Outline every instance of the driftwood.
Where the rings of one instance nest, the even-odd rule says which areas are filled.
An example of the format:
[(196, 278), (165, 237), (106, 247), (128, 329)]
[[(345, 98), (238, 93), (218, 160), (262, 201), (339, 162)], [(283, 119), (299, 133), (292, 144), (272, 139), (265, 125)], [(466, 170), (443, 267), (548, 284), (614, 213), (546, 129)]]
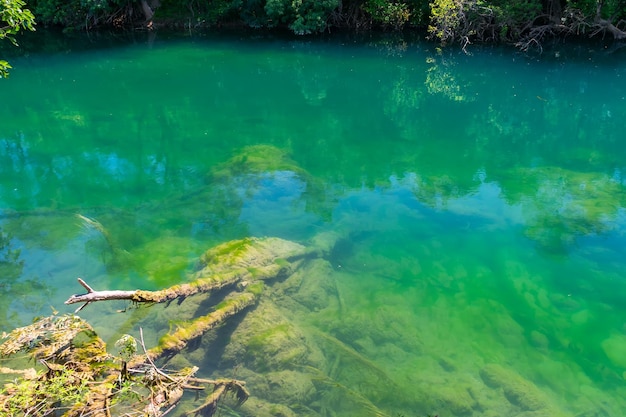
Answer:
[[(89, 324), (75, 315), (51, 316), (24, 328), (14, 330), (0, 346), (0, 356), (11, 356), (21, 351), (27, 352), (46, 366), (48, 372), (34, 376), (30, 370), (25, 370), (21, 386), (9, 384), (0, 395), (0, 414), (5, 410), (14, 410), (17, 399), (29, 406), (24, 415), (37, 414), (40, 410), (50, 414), (63, 409), (65, 416), (74, 417), (89, 415), (96, 417), (109, 417), (112, 401), (119, 393), (123, 384), (130, 381), (143, 396), (139, 403), (122, 400), (121, 404), (136, 413), (158, 417), (165, 416), (177, 405), (185, 390), (204, 390), (206, 385), (213, 385), (213, 391), (200, 406), (185, 414), (211, 416), (217, 409), (218, 401), (229, 392), (234, 394), (239, 404), (246, 400), (249, 395), (242, 381), (231, 379), (206, 380), (193, 377), (198, 368), (185, 369), (177, 373), (166, 373), (155, 366), (156, 359), (167, 360), (181, 351), (191, 342), (256, 303), (262, 292), (265, 280), (284, 277), (290, 274), (308, 257), (319, 256), (333, 244), (335, 236), (320, 237), (312, 250), (298, 244), (275, 238), (258, 239), (252, 238), (226, 243), (208, 251), (201, 257), (199, 270), (191, 276), (190, 282), (155, 291), (133, 290), (96, 290), (79, 277), (78, 282), (88, 292), (70, 296), (65, 304), (83, 303), (76, 311), (95, 301), (120, 300), (147, 303), (160, 303), (231, 287), (232, 291), (208, 313), (182, 324), (174, 331), (161, 337), (155, 348), (146, 349), (140, 330), (143, 354), (122, 360), (121, 369), (111, 365), (112, 358), (103, 342), (95, 333)], [(74, 395), (82, 395), (81, 401), (69, 400), (50, 394), (46, 384), (54, 384), (57, 377), (63, 379)], [(131, 378), (139, 373), (143, 378)], [(32, 404), (28, 402), (30, 398), (37, 399)]]
[(202, 268), (195, 274), (192, 281), (157, 291), (135, 290), (95, 290), (82, 279), (78, 277), (78, 281), (88, 292), (83, 294), (74, 294), (66, 300), (64, 304), (85, 303), (75, 311), (77, 312), (92, 302), (112, 300), (127, 300), (138, 303), (161, 303), (183, 298), (200, 293), (207, 293), (238, 284), (245, 287), (249, 282), (272, 279), (291, 274), (303, 258), (310, 256), (317, 256), (319, 252), (308, 250), (300, 245), (280, 239), (274, 238), (259, 239), (251, 238), (227, 243), (206, 252), (201, 259)]
[[(81, 294), (75, 294), (69, 297), (65, 304), (85, 303), (74, 312), (80, 311), (90, 303), (98, 301), (121, 300), (127, 300), (138, 303), (160, 303), (170, 301), (179, 298), (183, 298), (200, 293), (206, 293), (224, 288), (239, 283), (244, 283), (253, 277), (251, 271), (241, 270), (214, 277), (200, 279), (189, 283), (173, 286), (163, 290), (154, 291), (138, 290), (103, 290), (97, 291), (93, 289), (82, 279), (78, 277), (78, 281), (87, 291), (87, 293)], [(274, 266), (265, 268), (261, 271), (264, 278), (270, 278), (277, 277), (292, 270), (290, 266), (284, 266), (276, 265)]]
[[(120, 359), (109, 354), (104, 343), (95, 333), (90, 325), (76, 315), (52, 316), (42, 319), (28, 326), (14, 330), (7, 336), (8, 340), (0, 345), (0, 356), (9, 356), (24, 351), (44, 365), (47, 371), (43, 373), (30, 368), (24, 370), (0, 369), (22, 374), (21, 381), (7, 384), (0, 393), (0, 415), (40, 416), (59, 415), (70, 417), (92, 416), (97, 417), (110, 417), (112, 409), (116, 408), (116, 415), (143, 415), (155, 417), (165, 416), (178, 405), (185, 391), (204, 391), (210, 385), (214, 388), (201, 406), (186, 415), (192, 414), (210, 416), (217, 410), (218, 401), (229, 393), (233, 393), (239, 405), (248, 399), (249, 394), (243, 381), (232, 379), (201, 379), (194, 376), (199, 369), (195, 366), (176, 372), (165, 372), (157, 367), (150, 352), (146, 349), (141, 328), (139, 337), (144, 354), (136, 354), (128, 364), (122, 362), (122, 372), (115, 362)], [(126, 382), (132, 384), (133, 390), (140, 396), (119, 399), (121, 384)], [(76, 401), (76, 395), (83, 395), (82, 400)], [(61, 381), (64, 388), (59, 392)], [(70, 394), (70, 399), (62, 396)]]
[(74, 312), (77, 312), (81, 310), (90, 303), (95, 301), (112, 300), (132, 300), (134, 294), (138, 291), (121, 291), (117, 290), (109, 291), (95, 291), (82, 279), (78, 277), (78, 282), (88, 291), (86, 294), (78, 295), (72, 295), (69, 299), (65, 301), (65, 304), (71, 304), (81, 302), (85, 303)]
[(93, 289), (82, 279), (78, 277), (78, 281), (88, 292), (83, 294), (75, 294), (69, 297), (65, 304), (85, 303), (75, 311), (78, 312), (90, 303), (98, 301), (121, 300), (127, 300), (139, 303), (160, 303), (170, 301), (179, 298), (184, 298), (196, 294), (218, 290), (239, 283), (245, 284), (252, 279), (265, 279), (276, 278), (293, 272), (292, 264), (282, 265), (275, 265), (257, 269), (252, 272), (248, 270), (242, 270), (207, 278), (199, 279), (189, 283), (173, 286), (163, 290), (154, 291), (138, 290), (105, 290), (97, 291)]
[(245, 291), (223, 302), (210, 314), (197, 318), (183, 326), (179, 327), (175, 332), (164, 335), (160, 340), (158, 345), (147, 352), (148, 357), (154, 359), (163, 357), (167, 358), (172, 356), (179, 352), (187, 346), (189, 342), (201, 336), (208, 331), (213, 329), (223, 323), (229, 318), (242, 311), (256, 302), (258, 298), (258, 293)]

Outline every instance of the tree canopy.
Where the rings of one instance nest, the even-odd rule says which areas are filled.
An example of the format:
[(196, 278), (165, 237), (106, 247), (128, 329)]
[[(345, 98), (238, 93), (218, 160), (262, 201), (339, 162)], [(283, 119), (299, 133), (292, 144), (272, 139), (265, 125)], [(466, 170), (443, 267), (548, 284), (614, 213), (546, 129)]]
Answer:
[[(444, 44), (460, 43), (463, 47), (473, 42), (514, 42), (521, 48), (541, 47), (542, 41), (552, 36), (610, 36), (616, 39), (626, 39), (626, 0), (358, 0), (198, 0), (191, 2), (186, 0), (31, 0), (27, 3), (34, 13), (25, 8), (24, 0), (0, 0), (0, 13), (5, 26), (0, 29), (0, 38), (10, 37), (22, 29), (33, 29), (34, 15), (39, 23), (45, 26), (60, 26), (66, 30), (89, 29), (106, 26), (119, 27), (150, 27), (154, 24), (183, 26), (189, 29), (201, 27), (216, 27), (233, 24), (254, 28), (284, 28), (301, 35), (324, 32), (336, 28), (401, 30), (408, 27), (428, 30), (429, 37)], [(6, 76), (7, 62), (0, 61), (3, 66)]]

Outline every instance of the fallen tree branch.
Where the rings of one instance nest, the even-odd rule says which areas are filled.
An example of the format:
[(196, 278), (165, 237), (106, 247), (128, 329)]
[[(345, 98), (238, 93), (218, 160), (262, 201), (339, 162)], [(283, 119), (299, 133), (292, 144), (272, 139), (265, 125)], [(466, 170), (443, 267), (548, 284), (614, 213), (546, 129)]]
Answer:
[(138, 290), (106, 290), (96, 291), (82, 279), (78, 278), (79, 283), (88, 291), (83, 294), (75, 294), (69, 297), (64, 304), (85, 303), (75, 311), (77, 312), (92, 302), (112, 300), (127, 300), (139, 303), (160, 303), (186, 297), (200, 293), (205, 293), (221, 289), (238, 284), (244, 285), (249, 282), (273, 279), (287, 276), (295, 270), (305, 258), (310, 257), (321, 256), (318, 249), (309, 250), (299, 245), (276, 238), (258, 239), (251, 238), (239, 241), (229, 242), (208, 251), (202, 257), (203, 268), (193, 275), (193, 280), (187, 283), (177, 285), (161, 290), (154, 291)]
[[(64, 304), (83, 303), (77, 311), (95, 301), (120, 300), (156, 303), (169, 301), (230, 286), (230, 292), (206, 315), (196, 316), (185, 322), (178, 322), (175, 330), (161, 337), (155, 347), (146, 350), (142, 329), (138, 330), (143, 354), (130, 356), (124, 347), (116, 358), (108, 353), (105, 344), (88, 323), (76, 315), (52, 316), (40, 320), (27, 327), (15, 329), (0, 346), (0, 355), (11, 355), (23, 350), (46, 366), (50, 372), (34, 374), (36, 384), (13, 386), (5, 395), (0, 392), (0, 410), (18, 395), (18, 399), (26, 404), (28, 398), (43, 398), (40, 402), (29, 407), (28, 414), (35, 415), (64, 408), (66, 417), (110, 417), (113, 406), (125, 415), (138, 414), (163, 417), (175, 409), (186, 390), (201, 391), (212, 385), (214, 389), (200, 406), (182, 415), (195, 414), (209, 416), (217, 411), (219, 400), (229, 393), (234, 395), (239, 406), (250, 396), (244, 382), (233, 379), (219, 379), (213, 380), (194, 378), (197, 367), (187, 368), (175, 373), (166, 372), (156, 366), (157, 359), (165, 363), (207, 332), (223, 324), (256, 303), (262, 293), (265, 280), (283, 279), (309, 258), (323, 256), (331, 251), (338, 236), (332, 233), (316, 238), (312, 247), (307, 248), (299, 244), (276, 238), (250, 238), (225, 243), (204, 253), (199, 261), (200, 269), (190, 277), (190, 282), (157, 291), (131, 290), (96, 290), (80, 277), (78, 281), (87, 293), (72, 295)], [(80, 400), (59, 398), (56, 392), (49, 393), (46, 389), (60, 382), (60, 378)], [(125, 399), (127, 387), (142, 398), (138, 401)], [(97, 222), (81, 217), (89, 226), (102, 227)], [(112, 359), (122, 360), (121, 371)], [(19, 379), (25, 381), (29, 378), (27, 370)], [(130, 378), (128, 374), (142, 374), (141, 378)], [(124, 336), (120, 347), (128, 343)]]
[(75, 310), (75, 314), (92, 302), (108, 300), (132, 300), (134, 295), (138, 291), (121, 291), (117, 290), (97, 291), (93, 290), (84, 280), (79, 277), (77, 280), (88, 292), (86, 294), (76, 295), (71, 295), (69, 299), (65, 301), (65, 304), (70, 304), (82, 302), (84, 304)]
[(94, 290), (82, 279), (78, 277), (78, 281), (88, 292), (83, 294), (74, 294), (65, 301), (66, 305), (78, 303), (85, 303), (75, 311), (78, 312), (92, 302), (114, 300), (127, 300), (139, 303), (160, 303), (169, 301), (179, 298), (184, 298), (196, 294), (218, 290), (242, 282), (254, 279), (265, 279), (276, 278), (293, 271), (293, 265), (274, 264), (265, 267), (248, 270), (243, 269), (206, 278), (198, 279), (189, 283), (173, 286), (163, 290), (154, 291), (138, 290), (104, 290), (98, 291)]

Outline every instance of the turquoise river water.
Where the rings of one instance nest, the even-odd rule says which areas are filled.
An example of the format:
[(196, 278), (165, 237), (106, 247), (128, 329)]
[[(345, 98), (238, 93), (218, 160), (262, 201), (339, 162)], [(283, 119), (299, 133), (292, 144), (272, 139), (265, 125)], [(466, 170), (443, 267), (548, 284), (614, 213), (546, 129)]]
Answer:
[[(157, 289), (185, 281), (203, 252), (220, 243), (249, 236), (281, 238), (307, 244), (323, 233), (333, 232), (340, 238), (320, 266), (310, 272), (327, 291), (298, 292), (296, 310), (269, 288), (267, 298), (254, 312), (267, 327), (239, 350), (231, 347), (249, 318), (203, 338), (201, 345), (225, 339), (210, 353), (197, 348), (183, 353), (177, 363), (199, 364), (205, 374), (246, 379), (252, 397), (242, 409), (223, 408), (223, 415), (328, 416), (621, 417), (626, 415), (626, 103), (626, 66), (621, 52), (603, 48), (556, 49), (532, 58), (507, 49), (475, 48), (470, 55), (424, 43), (385, 38), (320, 40), (222, 36), (168, 39), (160, 37), (33, 46), (11, 59), (12, 77), (0, 82), (0, 330), (11, 330), (53, 310), (72, 312), (62, 301), (83, 289), (75, 281), (80, 276), (97, 289)], [(145, 325), (151, 344), (170, 328), (168, 308), (156, 306), (115, 313), (128, 305), (114, 301), (80, 311), (108, 343)], [(300, 340), (308, 352), (274, 364), (265, 341), (273, 337), (278, 345)], [(339, 303), (324, 300), (330, 292)]]

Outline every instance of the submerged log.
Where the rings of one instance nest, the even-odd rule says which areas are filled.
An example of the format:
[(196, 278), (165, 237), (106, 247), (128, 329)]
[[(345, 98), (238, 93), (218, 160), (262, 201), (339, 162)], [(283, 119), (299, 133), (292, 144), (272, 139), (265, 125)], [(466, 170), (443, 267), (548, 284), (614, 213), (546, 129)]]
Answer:
[[(204, 385), (212, 385), (214, 389), (200, 406), (183, 415), (197, 414), (209, 416), (216, 412), (219, 400), (229, 392), (234, 394), (240, 404), (249, 397), (242, 381), (232, 380), (203, 380), (193, 377), (198, 368), (183, 370), (177, 373), (167, 373), (157, 368), (154, 362), (158, 359), (166, 361), (184, 349), (191, 341), (200, 337), (256, 303), (263, 290), (264, 281), (288, 276), (294, 272), (306, 258), (321, 256), (328, 251), (336, 239), (334, 234), (317, 239), (311, 248), (277, 238), (256, 239), (252, 238), (226, 243), (208, 251), (201, 257), (199, 270), (191, 276), (190, 282), (155, 291), (133, 290), (94, 290), (84, 279), (77, 279), (87, 292), (70, 296), (64, 304), (83, 303), (79, 310), (94, 301), (127, 300), (135, 302), (158, 303), (185, 298), (191, 295), (232, 287), (232, 291), (209, 313), (180, 324), (175, 331), (163, 336), (154, 348), (146, 349), (141, 331), (141, 345), (145, 353), (123, 360), (122, 371), (118, 365), (120, 358), (115, 358), (107, 352), (106, 346), (89, 324), (75, 315), (51, 316), (26, 327), (14, 330), (0, 346), (0, 356), (11, 356), (21, 351), (28, 353), (46, 365), (48, 372), (27, 377), (25, 373), (20, 379), (36, 378), (37, 383), (26, 386), (11, 385), (0, 396), (0, 410), (10, 408), (15, 398), (42, 398), (41, 402), (33, 405), (32, 410), (39, 409), (54, 412), (63, 406), (67, 417), (87, 416), (108, 417), (120, 384), (130, 381), (143, 396), (139, 403), (123, 403), (132, 413), (141, 412), (157, 417), (165, 416), (178, 404), (184, 390), (202, 390)], [(56, 384), (61, 377), (80, 400), (72, 400), (70, 404), (47, 390), (47, 384)], [(134, 374), (142, 374), (143, 378), (130, 378)]]
[[(229, 274), (197, 280), (186, 284), (176, 285), (163, 290), (152, 291), (140, 290), (104, 290), (98, 291), (94, 290), (82, 279), (78, 277), (78, 282), (89, 291), (83, 294), (75, 294), (69, 297), (64, 304), (86, 303), (80, 307), (75, 311), (77, 312), (92, 302), (100, 301), (119, 300), (127, 300), (139, 303), (160, 303), (170, 301), (179, 298), (184, 298), (199, 293), (204, 293), (221, 289), (245, 280), (252, 277), (251, 273), (247, 271), (240, 271)], [(287, 269), (277, 265), (275, 268), (266, 268), (267, 277), (273, 277), (279, 275)]]
[(197, 318), (183, 326), (179, 327), (175, 332), (164, 335), (159, 341), (158, 345), (147, 352), (148, 357), (153, 360), (157, 358), (170, 357), (184, 349), (190, 341), (199, 337), (223, 323), (229, 318), (235, 315), (256, 302), (259, 294), (258, 292), (246, 291), (220, 303), (213, 312), (207, 315)]
[(316, 255), (316, 253), (307, 250), (302, 245), (276, 238), (257, 239), (250, 238), (223, 244), (208, 251), (202, 256), (201, 262), (202, 268), (194, 274), (194, 279), (190, 282), (155, 291), (137, 290), (94, 290), (82, 279), (78, 277), (78, 281), (88, 292), (83, 294), (75, 294), (69, 297), (64, 304), (85, 303), (75, 311), (77, 312), (92, 302), (114, 300), (127, 300), (139, 303), (160, 303), (201, 293), (205, 293), (217, 290), (240, 283), (277, 278), (291, 274), (303, 257)]

